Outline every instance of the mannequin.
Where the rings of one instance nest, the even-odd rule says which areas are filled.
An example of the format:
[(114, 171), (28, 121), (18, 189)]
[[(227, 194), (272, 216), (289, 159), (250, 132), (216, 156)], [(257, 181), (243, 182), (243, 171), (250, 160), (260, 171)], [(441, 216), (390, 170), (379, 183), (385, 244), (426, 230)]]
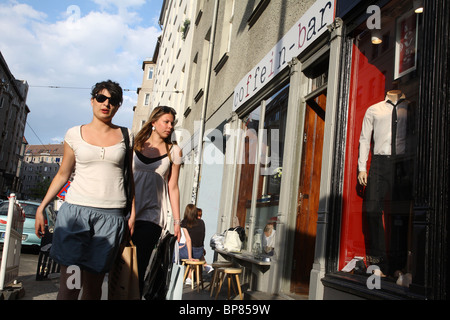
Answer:
[[(410, 133), (408, 129), (411, 125), (409, 102), (405, 99), (405, 95), (399, 90), (387, 91), (385, 100), (373, 105), (368, 108), (364, 117), (360, 138), (360, 145), (358, 163), (358, 182), (365, 187), (363, 205), (363, 215), (367, 224), (365, 232), (366, 246), (366, 259), (369, 264), (375, 264), (380, 268), (383, 275), (391, 274), (405, 266), (406, 262), (406, 247), (409, 206), (408, 201), (411, 196), (411, 184), (407, 177), (411, 175), (409, 161), (405, 161), (408, 157), (408, 137)], [(368, 155), (373, 150), (369, 175), (367, 168)], [(388, 239), (389, 247), (385, 246)]]
[(389, 100), (396, 104), (398, 100), (402, 97), (403, 94), (401, 90), (389, 90), (386, 95)]

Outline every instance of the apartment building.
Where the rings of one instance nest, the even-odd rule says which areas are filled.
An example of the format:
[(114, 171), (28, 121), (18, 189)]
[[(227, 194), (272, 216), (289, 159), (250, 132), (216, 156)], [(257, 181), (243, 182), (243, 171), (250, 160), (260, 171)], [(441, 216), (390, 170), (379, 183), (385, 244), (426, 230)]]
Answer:
[(12, 74), (3, 56), (0, 51), (0, 195), (4, 198), (13, 192), (17, 192), (20, 188), (20, 183), (19, 174), (20, 170), (19, 165), (23, 150), (24, 134), (27, 116), (30, 111), (26, 103), (28, 91), (28, 85), (26, 81), (18, 80)]
[(152, 108), (162, 105), (170, 106), (176, 110), (178, 122), (176, 128), (182, 126), (183, 119), (182, 115), (185, 109), (186, 101), (186, 93), (189, 86), (188, 77), (190, 65), (192, 41), (193, 34), (191, 31), (196, 5), (198, 1), (180, 0), (164, 0), (162, 7), (159, 22), (162, 28), (162, 32), (154, 52), (153, 60), (156, 65), (152, 99)]
[(20, 176), (22, 183), (21, 195), (23, 199), (42, 199), (49, 185), (58, 171), (63, 158), (64, 150), (64, 146), (62, 142), (61, 144), (39, 145), (28, 145), (24, 153), (22, 169)]
[(142, 85), (137, 90), (138, 97), (137, 104), (134, 108), (134, 114), (133, 118), (132, 131), (134, 135), (136, 135), (148, 119), (152, 109), (152, 97), (154, 82), (154, 77), (156, 66), (155, 62), (152, 59), (148, 58), (143, 61), (142, 65), (143, 75)]

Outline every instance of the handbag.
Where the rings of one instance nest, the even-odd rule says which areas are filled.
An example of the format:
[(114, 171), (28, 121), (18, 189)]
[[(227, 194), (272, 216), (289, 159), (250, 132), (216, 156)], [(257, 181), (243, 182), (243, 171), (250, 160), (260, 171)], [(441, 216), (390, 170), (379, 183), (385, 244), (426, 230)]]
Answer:
[(224, 249), (224, 240), (225, 236), (223, 235), (226, 233), (217, 233), (213, 235), (210, 240), (210, 245), (211, 249)]
[(236, 230), (240, 227), (235, 227), (237, 228), (232, 228), (226, 231), (225, 235), (224, 244), (224, 249), (230, 252), (241, 252), (242, 243), (239, 232)]
[(182, 300), (183, 286), (183, 280), (184, 276), (185, 266), (179, 264), (180, 260), (179, 250), (179, 246), (177, 242), (175, 242), (174, 247), (174, 260), (172, 266), (170, 280), (166, 297), (166, 300)]
[(108, 277), (108, 300), (140, 300), (137, 258), (136, 247), (131, 240), (125, 244), (127, 245), (122, 245), (121, 251), (118, 255)]
[(178, 239), (167, 231), (159, 240), (158, 244), (153, 251), (144, 277), (143, 297), (147, 300), (165, 300), (167, 293), (170, 281), (173, 264), (174, 245), (175, 245)]

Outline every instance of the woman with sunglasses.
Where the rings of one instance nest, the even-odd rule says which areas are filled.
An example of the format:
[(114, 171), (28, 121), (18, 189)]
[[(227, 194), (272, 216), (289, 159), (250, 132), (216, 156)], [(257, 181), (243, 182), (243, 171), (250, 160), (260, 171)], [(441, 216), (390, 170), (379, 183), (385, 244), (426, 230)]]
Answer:
[(175, 121), (176, 112), (172, 107), (160, 106), (153, 110), (148, 120), (137, 134), (135, 140), (133, 160), (133, 169), (136, 199), (135, 229), (132, 239), (137, 249), (139, 283), (142, 296), (145, 274), (152, 251), (164, 230), (168, 230), (168, 212), (172, 212), (174, 227), (174, 235), (180, 240), (180, 206), (178, 180), (182, 154), (179, 146), (172, 143), (171, 138)]
[[(125, 212), (127, 201), (124, 185), (124, 169), (125, 157), (132, 154), (127, 153), (121, 128), (113, 124), (112, 120), (123, 100), (122, 89), (118, 83), (109, 80), (95, 84), (92, 90), (91, 97), (93, 116), (91, 123), (74, 127), (68, 130), (65, 136), (63, 161), (44, 198), (36, 213), (36, 234), (41, 237), (44, 232), (44, 220), (42, 211), (55, 197), (74, 172), (73, 179), (64, 201), (58, 213), (50, 255), (61, 266), (60, 279), (60, 286), (57, 299), (77, 299), (82, 287), (81, 299), (101, 299), (101, 289), (105, 273), (111, 269), (127, 227)], [(128, 224), (129, 230), (133, 231), (134, 209), (132, 205), (131, 215)], [(133, 138), (128, 130), (131, 143)]]

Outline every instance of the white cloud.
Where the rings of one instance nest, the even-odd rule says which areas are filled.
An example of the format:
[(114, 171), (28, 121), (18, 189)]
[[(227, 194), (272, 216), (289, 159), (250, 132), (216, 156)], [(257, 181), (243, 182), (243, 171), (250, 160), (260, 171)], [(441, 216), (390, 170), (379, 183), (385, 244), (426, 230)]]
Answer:
[(101, 8), (115, 7), (120, 8), (139, 7), (145, 4), (146, 0), (91, 0), (95, 3), (101, 6)]
[[(142, 80), (142, 60), (153, 55), (157, 37), (160, 32), (155, 26), (143, 27), (135, 24), (138, 13), (132, 10), (139, 7), (146, 1), (142, 0), (93, 0), (102, 8), (118, 7), (118, 12), (94, 11), (81, 15), (76, 19), (68, 13), (63, 19), (52, 23), (48, 22), (46, 14), (38, 11), (27, 5), (19, 4), (15, 1), (8, 4), (0, 4), (0, 49), (15, 78), (29, 81), (30, 89), (27, 103), (31, 111), (27, 120), (44, 143), (51, 143), (53, 138), (60, 138), (69, 127), (91, 121), (90, 90), (82, 89), (54, 89), (35, 87), (52, 85), (64, 87), (74, 87), (91, 88), (96, 82), (109, 79), (119, 82), (123, 88), (132, 90), (125, 93), (124, 103), (117, 115), (114, 122), (120, 125), (131, 127), (133, 114), (132, 109), (137, 98), (136, 91)], [(157, 9), (150, 17), (141, 13), (140, 19), (151, 22), (159, 13)], [(37, 143), (33, 133), (27, 129), (27, 139)], [(129, 20), (134, 16), (133, 23)]]

